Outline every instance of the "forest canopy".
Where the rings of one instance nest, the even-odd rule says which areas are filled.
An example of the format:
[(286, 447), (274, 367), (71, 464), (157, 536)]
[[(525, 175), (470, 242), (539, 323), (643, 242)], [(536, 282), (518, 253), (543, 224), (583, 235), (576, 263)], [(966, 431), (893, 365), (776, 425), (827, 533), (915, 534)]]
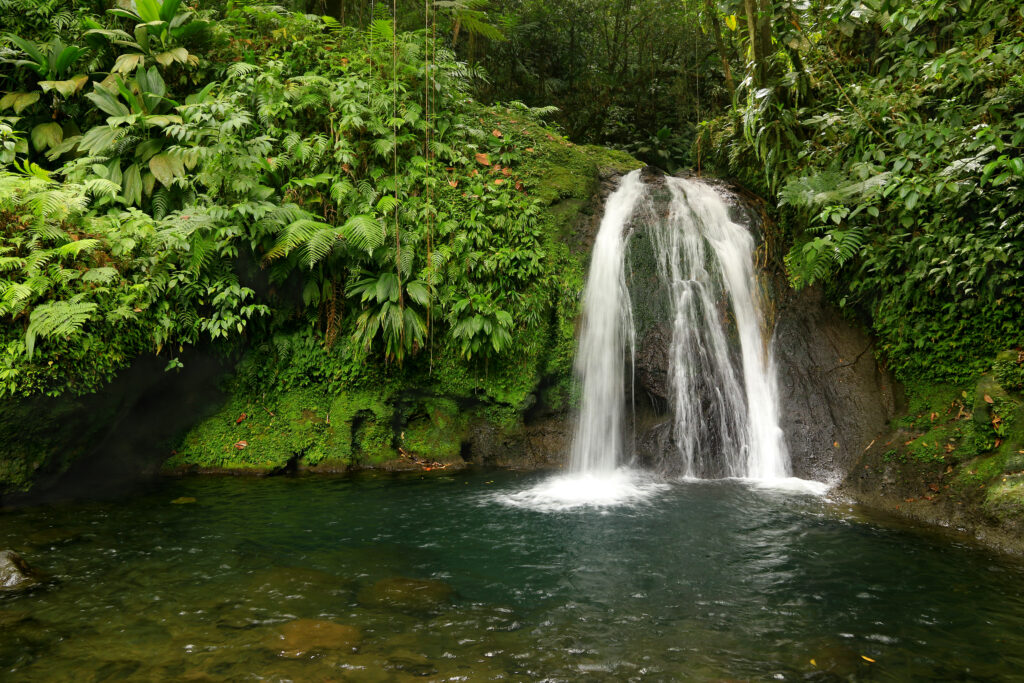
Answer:
[(814, 285), (879, 336), (879, 355), (902, 378), (961, 380), (978, 373), (996, 351), (1021, 345), (1024, 145), (1024, 11), (1017, 2), (873, 0), (566, 0), (417, 1), (295, 0), (276, 6), (244, 2), (0, 0), (8, 24), (0, 43), (0, 316), (0, 396), (93, 391), (139, 353), (156, 351), (174, 368), (183, 350), (197, 344), (239, 349), (258, 339), (343, 350), (345, 374), (363, 357), (394, 365), (436, 350), (471, 364), (545, 346), (552, 313), (571, 309), (578, 293), (559, 278), (562, 246), (547, 227), (542, 176), (553, 167), (544, 150), (573, 142), (609, 145), (666, 170), (729, 176), (772, 201), (779, 269), (796, 288)]

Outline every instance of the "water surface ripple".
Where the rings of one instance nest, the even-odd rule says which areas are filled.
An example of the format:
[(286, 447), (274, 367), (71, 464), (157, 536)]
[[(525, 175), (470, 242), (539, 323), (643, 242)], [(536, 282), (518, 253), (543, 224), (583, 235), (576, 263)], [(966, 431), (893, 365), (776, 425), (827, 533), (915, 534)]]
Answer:
[[(12, 547), (49, 576), (47, 586), (28, 593), (0, 596), (0, 679), (24, 681), (153, 680), (597, 680), (1021, 680), (1024, 669), (1024, 565), (918, 531), (880, 524), (819, 497), (761, 488), (737, 481), (665, 484), (638, 504), (543, 511), (507, 503), (550, 476), (501, 472), (469, 472), (435, 476), (179, 480), (123, 500), (78, 503), (0, 513), (0, 548)], [(359, 629), (356, 651), (321, 647), (309, 652), (284, 652), (275, 638), (295, 620), (328, 621)], [(429, 580), (440, 597), (433, 603), (390, 604), (375, 599), (375, 591), (395, 577)]]

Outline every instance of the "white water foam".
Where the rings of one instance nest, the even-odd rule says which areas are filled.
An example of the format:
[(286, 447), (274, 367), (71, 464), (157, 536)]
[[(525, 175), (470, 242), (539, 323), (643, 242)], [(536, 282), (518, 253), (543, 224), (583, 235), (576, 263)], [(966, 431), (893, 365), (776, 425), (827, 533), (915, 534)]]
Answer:
[(670, 487), (665, 482), (631, 469), (623, 467), (611, 471), (574, 473), (551, 477), (526, 490), (511, 494), (500, 494), (495, 498), (500, 504), (543, 512), (558, 512), (576, 509), (610, 507), (641, 504)]
[(741, 479), (755, 488), (789, 493), (822, 496), (826, 495), (831, 488), (829, 484), (821, 482), (794, 477), (783, 477), (771, 479)]

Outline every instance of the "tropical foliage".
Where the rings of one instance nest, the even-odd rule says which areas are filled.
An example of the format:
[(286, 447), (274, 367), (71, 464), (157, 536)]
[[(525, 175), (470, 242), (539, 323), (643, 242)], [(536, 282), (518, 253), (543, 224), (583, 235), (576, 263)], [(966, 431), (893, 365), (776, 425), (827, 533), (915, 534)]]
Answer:
[[(0, 396), (91, 391), (146, 349), (165, 356), (173, 368), (185, 346), (216, 343), (228, 352), (250, 343), (252, 335), (285, 336), (315, 330), (319, 345), (352, 347), (345, 357), (403, 365), (428, 350), (472, 364), (513, 352), (516, 340), (531, 340), (536, 354), (563, 295), (557, 289), (559, 261), (566, 253), (544, 229), (536, 167), (541, 147), (568, 145), (523, 104), (486, 108), (471, 96), (477, 73), (425, 30), (395, 33), (396, 22), (380, 17), (363, 28), (348, 27), (331, 18), (289, 13), (279, 8), (230, 4), (218, 16), (169, 0), (152, 0), (97, 16), (82, 10), (45, 45), (12, 35), (5, 74), (13, 110), (0, 132), (4, 143), (2, 259), (0, 263), (4, 353)], [(25, 102), (19, 98), (59, 79), (74, 85)], [(469, 6), (459, 9), (464, 31), (487, 32)], [(81, 41), (69, 48), (64, 33)]]
[(1024, 10), (1015, 2), (910, 2), (906, 0), (842, 0), (821, 5), (799, 2), (773, 2), (767, 21), (775, 38), (757, 66), (751, 61), (736, 110), (704, 127), (704, 150), (717, 150), (717, 167), (780, 199), (782, 222), (793, 242), (785, 263), (792, 285), (824, 284), (836, 302), (869, 321), (880, 339), (882, 356), (901, 377), (959, 381), (985, 369), (997, 351), (1024, 343), (1024, 271), (1019, 264), (1024, 242), (1024, 87), (1020, 66), (1024, 61)]

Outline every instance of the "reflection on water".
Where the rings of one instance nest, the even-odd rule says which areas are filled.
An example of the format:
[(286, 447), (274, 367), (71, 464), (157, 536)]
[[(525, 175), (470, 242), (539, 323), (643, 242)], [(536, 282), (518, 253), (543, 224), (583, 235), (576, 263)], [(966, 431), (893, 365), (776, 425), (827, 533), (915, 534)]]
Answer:
[(1024, 672), (1024, 566), (927, 536), (848, 517), (825, 499), (736, 482), (662, 484), (639, 504), (554, 511), (506, 504), (550, 480), (545, 476), (488, 472), (433, 476), (270, 479), (192, 479), (168, 482), (141, 496), (115, 502), (89, 502), (0, 513), (0, 548), (14, 548), (49, 577), (44, 589), (0, 597), (0, 679), (37, 681), (84, 680), (599, 680), (1010, 680)]

